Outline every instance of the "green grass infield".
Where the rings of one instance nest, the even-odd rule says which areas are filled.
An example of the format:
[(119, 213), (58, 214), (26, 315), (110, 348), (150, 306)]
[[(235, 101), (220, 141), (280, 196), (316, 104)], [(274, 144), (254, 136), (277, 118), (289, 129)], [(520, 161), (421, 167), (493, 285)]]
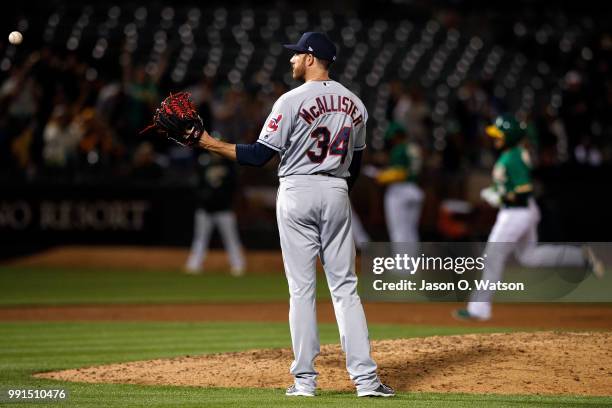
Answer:
[[(288, 297), (288, 288), (284, 274), (256, 275), (248, 275), (238, 278), (216, 271), (198, 275), (188, 275), (177, 270), (162, 270), (158, 271), (144, 270), (129, 270), (81, 268), (77, 269), (45, 268), (0, 267), (0, 287), (2, 291), (0, 298), (0, 306), (36, 304), (44, 305), (91, 304), (123, 304), (148, 303), (153, 304), (176, 303), (203, 303), (270, 301), (286, 301)], [(322, 299), (329, 299), (329, 293), (324, 278), (320, 276), (317, 295)]]
[[(340, 407), (469, 407), (612, 407), (612, 398), (557, 396), (519, 396), (417, 393), (400, 393), (392, 400), (357, 399), (353, 393), (321, 392), (315, 399), (291, 398), (285, 397), (281, 389), (240, 389), (71, 383), (37, 379), (30, 376), (36, 372), (72, 368), (116, 362), (263, 348), (290, 347), (287, 323), (223, 323), (101, 322), (97, 323), (77, 322), (2, 322), (0, 326), (0, 389), (13, 388), (27, 389), (66, 388), (70, 394), (65, 402), (4, 404), (11, 407), (40, 406), (67, 407), (292, 407), (311, 406)], [(370, 330), (372, 339), (503, 331), (495, 328), (473, 328), (383, 325), (371, 325)], [(319, 326), (322, 343), (338, 342), (338, 334), (335, 325), (323, 324)]]

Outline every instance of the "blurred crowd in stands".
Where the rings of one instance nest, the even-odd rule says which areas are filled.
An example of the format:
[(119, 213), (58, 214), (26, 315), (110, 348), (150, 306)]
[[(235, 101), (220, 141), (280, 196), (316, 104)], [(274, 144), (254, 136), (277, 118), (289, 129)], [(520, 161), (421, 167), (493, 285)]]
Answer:
[[(139, 131), (150, 123), (154, 109), (168, 92), (182, 90), (159, 80), (167, 74), (164, 58), (152, 71), (139, 62), (132, 61), (130, 53), (124, 52), (118, 62), (121, 74), (114, 77), (96, 68), (95, 63), (81, 58), (75, 53), (44, 46), (30, 53), (0, 74), (0, 176), (4, 180), (40, 180), (78, 182), (107, 182), (115, 180), (168, 181), (188, 167), (193, 156), (188, 150), (170, 145), (161, 138), (139, 135)], [(475, 168), (489, 171), (495, 155), (482, 129), (499, 113), (510, 111), (529, 124), (530, 139), (537, 152), (538, 166), (555, 166), (567, 163), (596, 167), (612, 163), (612, 127), (610, 111), (612, 104), (612, 77), (609, 72), (612, 56), (612, 34), (598, 32), (587, 47), (561, 69), (565, 72), (558, 84), (561, 92), (543, 103), (537, 102), (528, 110), (509, 105), (498, 91), (498, 84), (490, 78), (467, 79), (459, 85), (441, 124), (445, 134), (444, 143), (439, 143), (440, 124), (435, 123), (436, 108), (430, 90), (414, 78), (386, 78), (378, 87), (386, 87), (389, 93), (383, 119), (370, 115), (379, 123), (402, 124), (412, 142), (420, 144), (424, 154), (424, 171), (443, 171), (450, 174)], [(281, 77), (264, 87), (247, 83), (231, 84), (226, 79), (202, 75), (202, 79), (186, 86), (192, 95), (207, 128), (228, 141), (246, 143), (254, 142), (274, 101), (291, 87)], [(385, 149), (384, 144), (370, 145), (366, 161), (377, 163)], [(288, 56), (279, 60), (289, 70)], [(371, 91), (364, 87), (362, 93)]]
[[(132, 176), (154, 180), (160, 178), (174, 149), (160, 138), (138, 134), (150, 122), (154, 110), (168, 90), (159, 88), (159, 75), (148, 75), (143, 66), (134, 66), (125, 60), (123, 78), (88, 78), (89, 66), (74, 56), (55, 53), (49, 49), (32, 52), (25, 62), (13, 68), (0, 87), (0, 168), (3, 176), (88, 179)], [(563, 79), (563, 95), (557, 106), (549, 104), (524, 114), (522, 119), (528, 122), (539, 153), (540, 165), (549, 166), (569, 161), (596, 167), (612, 160), (610, 109), (612, 105), (612, 88), (609, 67), (612, 56), (612, 37), (602, 38), (602, 59), (591, 63), (600, 70), (601, 82), (589, 72), (576, 67), (569, 70)], [(225, 86), (205, 78), (188, 88), (207, 127), (225, 139), (234, 142), (249, 143), (255, 140), (274, 101), (289, 88), (281, 82), (276, 82), (270, 91), (249, 91), (244, 87)], [(460, 87), (453, 117), (447, 123), (447, 142), (440, 155), (430, 155), (432, 166), (440, 166), (452, 172), (466, 166), (486, 165), (487, 142), (482, 132), (483, 127), (505, 108), (503, 102), (496, 100), (489, 83), (470, 81)], [(409, 137), (434, 153), (431, 121), (432, 109), (420, 87), (394, 79), (390, 82), (391, 96), (386, 112), (388, 121), (401, 123), (408, 131)]]
[[(157, 75), (148, 74), (143, 66), (133, 66), (127, 53), (122, 62), (123, 74), (121, 78), (89, 78), (90, 67), (73, 54), (57, 53), (48, 48), (31, 53), (23, 63), (12, 68), (0, 87), (0, 168), (3, 177), (15, 177), (28, 180), (37, 179), (78, 182), (83, 181), (106, 181), (130, 176), (137, 180), (159, 181), (164, 175), (164, 169), (171, 165), (175, 157), (179, 163), (189, 151), (168, 144), (161, 136), (139, 134), (151, 121), (155, 109), (168, 91), (159, 88), (159, 79), (165, 70), (160, 66)], [(233, 142), (253, 142), (273, 103), (287, 89), (280, 85), (274, 88), (272, 93), (250, 93), (238, 88), (216, 86), (212, 81), (204, 79), (188, 88), (208, 129)]]

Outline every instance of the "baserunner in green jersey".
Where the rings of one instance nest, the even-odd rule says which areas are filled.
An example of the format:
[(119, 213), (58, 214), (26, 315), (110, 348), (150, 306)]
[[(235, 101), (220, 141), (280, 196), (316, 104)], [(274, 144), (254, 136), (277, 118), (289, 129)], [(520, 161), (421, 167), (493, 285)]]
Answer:
[[(541, 214), (533, 197), (533, 188), (531, 176), (531, 163), (528, 151), (522, 143), (526, 135), (526, 126), (511, 115), (504, 115), (497, 118), (494, 124), (486, 128), (487, 135), (493, 138), (495, 147), (502, 152), (493, 169), (493, 185), (481, 191), (481, 197), (490, 204), (496, 207), (500, 207), (495, 224), (489, 236), (486, 252), (485, 268), (481, 279), (491, 282), (502, 281), (504, 265), (508, 257), (513, 253), (520, 264), (529, 267), (588, 267), (596, 276), (601, 277), (604, 271), (603, 265), (595, 255), (591, 248), (587, 247), (560, 245), (538, 245), (537, 228)], [(487, 290), (477, 290), (472, 293), (467, 308), (456, 310), (454, 316), (461, 319), (489, 320), (492, 315), (491, 303), (494, 292)]]

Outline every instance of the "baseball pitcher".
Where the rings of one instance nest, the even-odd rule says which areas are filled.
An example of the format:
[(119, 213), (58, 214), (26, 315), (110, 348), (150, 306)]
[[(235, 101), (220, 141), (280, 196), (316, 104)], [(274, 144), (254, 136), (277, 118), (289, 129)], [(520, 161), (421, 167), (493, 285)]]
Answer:
[(369, 114), (359, 98), (339, 83), (329, 78), (329, 67), (336, 58), (336, 47), (324, 33), (306, 32), (297, 43), (284, 46), (294, 52), (291, 60), (293, 79), (302, 80), (304, 84), (281, 96), (274, 105), (256, 143), (250, 144), (229, 144), (212, 138), (206, 131), (200, 118), (185, 94), (171, 95), (157, 111), (152, 126), (183, 145), (196, 145), (245, 165), (262, 166), (276, 154), (280, 155), (278, 174), (280, 181), (277, 200), (277, 218), (284, 265), (290, 293), (289, 320), (294, 356), (290, 371), (295, 380), (285, 393), (289, 396), (315, 396), (317, 373), (313, 362), (320, 350), (316, 316), (316, 258), (320, 258), (324, 267), (339, 329), (341, 345), (346, 354), (346, 368), (357, 389), (357, 396), (393, 397), (394, 391), (379, 380), (376, 372), (377, 366), (371, 357), (367, 325), (362, 305), (357, 292), (357, 278), (355, 272), (355, 247), (351, 229), (351, 210), (348, 193), (359, 173), (362, 151), (366, 145), (366, 124)]

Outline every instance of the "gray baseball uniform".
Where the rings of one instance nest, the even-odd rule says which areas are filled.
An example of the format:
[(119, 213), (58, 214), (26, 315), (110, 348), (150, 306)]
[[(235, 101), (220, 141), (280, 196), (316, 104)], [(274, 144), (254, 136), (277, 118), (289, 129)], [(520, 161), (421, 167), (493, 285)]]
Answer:
[(357, 278), (355, 272), (355, 249), (351, 231), (351, 210), (345, 178), (349, 176), (348, 170), (354, 151), (365, 148), (365, 130), (367, 111), (358, 97), (334, 80), (310, 81), (280, 97), (274, 106), (257, 141), (279, 152), (281, 159), (278, 171), (280, 182), (277, 200), (277, 218), (285, 271), (290, 293), (290, 305), (289, 318), (293, 349), (295, 358), (290, 371), (298, 388), (310, 391), (316, 389), (316, 373), (313, 362), (320, 350), (316, 313), (316, 259), (319, 255), (324, 267), (339, 329), (341, 345), (346, 354), (346, 367), (358, 390), (373, 390), (381, 384), (376, 374), (376, 363), (371, 359), (367, 325), (361, 302), (357, 292)]

